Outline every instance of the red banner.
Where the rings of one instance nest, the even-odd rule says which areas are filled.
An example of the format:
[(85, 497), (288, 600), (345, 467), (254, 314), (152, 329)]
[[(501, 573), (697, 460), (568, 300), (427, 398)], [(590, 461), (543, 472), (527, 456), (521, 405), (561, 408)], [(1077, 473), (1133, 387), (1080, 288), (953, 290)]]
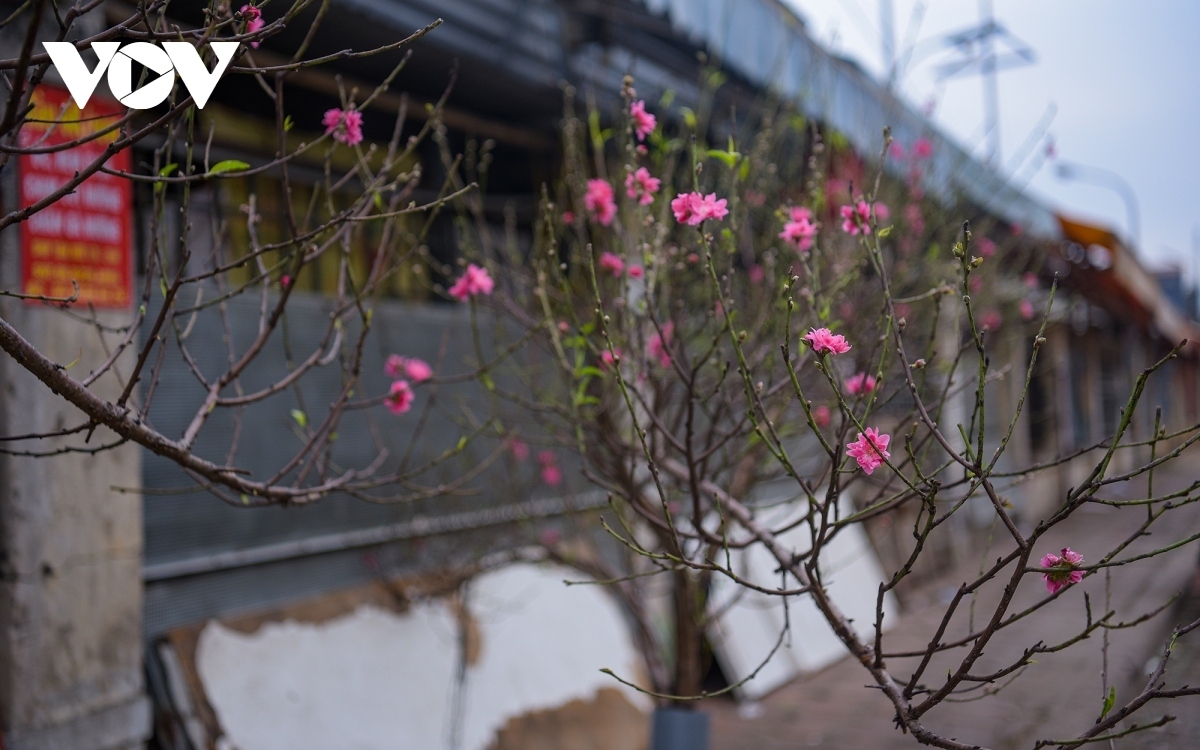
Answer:
[[(83, 181), (74, 191), (32, 215), (22, 225), (22, 285), (24, 294), (65, 298), (73, 296), (76, 281), (79, 287), (78, 302), (105, 308), (127, 308), (132, 302), (132, 191), (130, 181), (98, 171)], [(32, 99), (34, 106), (20, 135), (20, 145), (25, 148), (42, 148), (68, 143), (103, 129), (126, 112), (119, 104), (93, 97), (81, 113), (64, 89), (44, 85), (37, 88)], [(65, 185), (76, 173), (94, 162), (117, 136), (117, 130), (68, 149), (19, 156), (21, 208), (32, 206)], [(128, 148), (111, 157), (105, 166), (125, 172), (131, 167)]]

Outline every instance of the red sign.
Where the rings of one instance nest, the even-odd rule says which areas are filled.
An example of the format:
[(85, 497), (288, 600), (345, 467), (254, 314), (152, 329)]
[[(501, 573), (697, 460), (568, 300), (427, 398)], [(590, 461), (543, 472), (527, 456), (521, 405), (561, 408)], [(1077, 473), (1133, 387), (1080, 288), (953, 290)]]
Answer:
[[(75, 293), (74, 281), (79, 285), (78, 302), (106, 308), (127, 308), (132, 302), (132, 191), (130, 181), (99, 171), (83, 181), (74, 191), (32, 215), (22, 223), (22, 285), (24, 294), (68, 298)], [(25, 148), (42, 148), (68, 143), (102, 130), (126, 112), (119, 104), (93, 97), (81, 113), (64, 89), (42, 85), (35, 90), (32, 101), (34, 106), (20, 135), (20, 145)], [(68, 149), (19, 156), (21, 208), (32, 206), (65, 185), (75, 174), (95, 161), (118, 135), (117, 130)], [(127, 149), (109, 158), (106, 167), (127, 172), (131, 160)]]

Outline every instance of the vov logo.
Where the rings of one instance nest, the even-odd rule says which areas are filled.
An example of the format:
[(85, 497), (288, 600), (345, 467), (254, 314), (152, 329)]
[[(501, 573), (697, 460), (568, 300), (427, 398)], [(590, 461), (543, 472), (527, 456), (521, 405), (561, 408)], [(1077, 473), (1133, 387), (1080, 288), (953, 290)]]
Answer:
[[(146, 42), (133, 42), (122, 47), (119, 41), (94, 42), (91, 46), (99, 61), (93, 70), (88, 70), (77, 48), (70, 42), (44, 42), (44, 46), (67, 87), (72, 98), (80, 109), (85, 107), (105, 71), (110, 91), (125, 107), (138, 110), (152, 108), (165, 100), (172, 90), (177, 72), (199, 110), (204, 107), (240, 44), (233, 41), (213, 41), (210, 45), (217, 59), (214, 69), (209, 71), (194, 46), (186, 42), (163, 42), (162, 47)], [(137, 62), (158, 76), (134, 92), (132, 88), (132, 62)]]

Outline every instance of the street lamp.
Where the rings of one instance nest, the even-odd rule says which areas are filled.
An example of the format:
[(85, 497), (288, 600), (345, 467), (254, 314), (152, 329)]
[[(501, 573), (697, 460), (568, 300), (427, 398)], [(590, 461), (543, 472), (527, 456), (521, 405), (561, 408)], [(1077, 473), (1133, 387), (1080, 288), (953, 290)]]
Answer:
[(1058, 162), (1055, 168), (1055, 173), (1058, 178), (1064, 180), (1072, 180), (1109, 188), (1118, 193), (1125, 200), (1128, 216), (1128, 232), (1135, 246), (1140, 245), (1140, 216), (1136, 195), (1131, 185), (1118, 174), (1109, 170), (1067, 162)]

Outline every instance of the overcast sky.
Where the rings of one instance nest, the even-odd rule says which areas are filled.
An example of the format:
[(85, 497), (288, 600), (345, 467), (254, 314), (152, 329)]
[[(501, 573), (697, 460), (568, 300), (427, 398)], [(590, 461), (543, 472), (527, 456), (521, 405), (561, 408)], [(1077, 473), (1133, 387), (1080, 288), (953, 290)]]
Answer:
[[(1048, 129), (1059, 160), (1111, 170), (1131, 184), (1140, 208), (1142, 256), (1156, 266), (1174, 261), (1195, 277), (1200, 267), (1200, 72), (1200, 0), (993, 0), (995, 19), (1036, 52), (1036, 64), (999, 73), (1001, 161), (1007, 168), (1053, 105), (1057, 112)], [(896, 45), (902, 52), (915, 31), (916, 51), (900, 83), (900, 91), (918, 107), (935, 100), (934, 120), (942, 130), (981, 156), (985, 153), (982, 81), (979, 76), (962, 76), (938, 83), (936, 66), (953, 58), (950, 52), (935, 53), (938, 37), (979, 24), (981, 8), (977, 0), (891, 0), (894, 10)], [(785, 0), (798, 10), (817, 40), (881, 78), (884, 70), (880, 18), (882, 0)], [(1095, 221), (1127, 233), (1126, 202), (1113, 189), (1057, 179), (1052, 161), (1032, 174), (1028, 190), (1065, 214)], [(1028, 160), (1014, 174), (1028, 178), (1034, 161)], [(920, 26), (912, 24), (917, 6), (925, 8)]]

